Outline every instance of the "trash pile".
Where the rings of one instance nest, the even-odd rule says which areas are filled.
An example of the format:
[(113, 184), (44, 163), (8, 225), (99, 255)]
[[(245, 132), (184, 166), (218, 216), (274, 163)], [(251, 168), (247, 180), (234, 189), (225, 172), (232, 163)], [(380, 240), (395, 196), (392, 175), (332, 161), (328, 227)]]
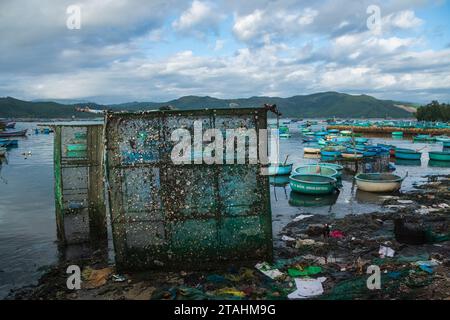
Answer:
[(383, 205), (385, 210), (368, 214), (348, 215), (341, 219), (323, 215), (304, 215), (293, 217), (276, 238), (274, 250), (274, 262), (262, 261), (252, 266), (230, 266), (222, 270), (169, 272), (151, 271), (145, 273), (120, 275), (106, 265), (97, 264), (93, 266), (84, 261), (82, 289), (77, 291), (66, 290), (65, 284), (67, 277), (64, 265), (59, 266), (44, 276), (38, 286), (15, 292), (15, 298), (50, 299), (227, 299), (235, 300), (252, 299), (328, 299), (332, 300), (351, 299), (450, 299), (450, 176), (430, 177), (430, 181), (410, 192), (386, 197)]

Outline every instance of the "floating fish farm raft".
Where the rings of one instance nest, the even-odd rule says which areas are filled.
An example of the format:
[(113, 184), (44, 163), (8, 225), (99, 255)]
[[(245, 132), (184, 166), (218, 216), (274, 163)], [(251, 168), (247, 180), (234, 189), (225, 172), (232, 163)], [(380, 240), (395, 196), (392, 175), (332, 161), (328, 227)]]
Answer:
[(327, 130), (336, 129), (341, 131), (345, 130), (352, 131), (356, 133), (388, 134), (392, 134), (392, 132), (397, 132), (401, 131), (406, 135), (426, 134), (435, 135), (441, 135), (450, 134), (450, 128), (434, 128), (422, 127), (418, 128), (414, 127), (398, 127), (382, 126), (384, 127), (376, 126), (363, 126), (341, 125), (328, 125)]
[(265, 129), (267, 125), (267, 110), (263, 108), (249, 109), (189, 110), (185, 111), (168, 110), (139, 113), (109, 113), (106, 117), (106, 166), (110, 209), (117, 270), (162, 269), (186, 269), (223, 267), (225, 262), (240, 263), (272, 259), (272, 226), (268, 177), (259, 173), (263, 166), (259, 161), (255, 164), (174, 164), (171, 159), (171, 151), (176, 143), (171, 140), (171, 133), (178, 128), (186, 128), (194, 137), (194, 122), (200, 121), (204, 129), (220, 129), (223, 133), (227, 129)]

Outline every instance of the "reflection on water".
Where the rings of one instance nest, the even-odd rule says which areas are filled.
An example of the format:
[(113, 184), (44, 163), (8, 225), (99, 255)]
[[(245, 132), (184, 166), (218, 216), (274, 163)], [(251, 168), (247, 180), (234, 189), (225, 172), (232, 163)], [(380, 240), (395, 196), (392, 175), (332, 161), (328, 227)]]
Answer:
[(429, 160), (428, 162), (428, 166), (433, 167), (450, 168), (450, 161), (443, 161), (433, 160)]
[(289, 177), (288, 175), (284, 175), (282, 176), (270, 176), (269, 179), (269, 183), (274, 186), (283, 187), (287, 186), (288, 183), (289, 185)]
[(380, 205), (384, 202), (386, 194), (382, 194), (369, 192), (357, 189), (355, 193), (355, 198), (359, 203), (364, 204), (376, 204)]
[(321, 196), (303, 194), (292, 191), (291, 190), (289, 198), (289, 205), (296, 207), (314, 207), (327, 206), (331, 206), (335, 204), (339, 195), (337, 192), (329, 195), (319, 195)]
[(399, 159), (395, 159), (395, 165), (402, 166), (421, 166), (421, 160), (417, 160)]

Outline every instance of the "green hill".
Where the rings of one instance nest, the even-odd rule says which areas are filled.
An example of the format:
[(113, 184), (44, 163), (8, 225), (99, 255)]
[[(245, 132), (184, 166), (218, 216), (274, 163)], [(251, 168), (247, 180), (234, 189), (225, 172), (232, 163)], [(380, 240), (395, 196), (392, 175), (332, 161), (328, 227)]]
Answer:
[(75, 108), (88, 106), (95, 109), (127, 110), (131, 111), (155, 109), (160, 107), (169, 105), (176, 109), (226, 108), (235, 107), (240, 108), (261, 106), (265, 103), (276, 104), (284, 117), (307, 118), (315, 117), (320, 118), (336, 117), (345, 118), (407, 118), (413, 115), (407, 108), (398, 107), (406, 104), (388, 100), (380, 100), (367, 95), (352, 95), (334, 92), (325, 92), (308, 95), (299, 95), (287, 98), (271, 97), (254, 97), (239, 99), (219, 99), (207, 96), (203, 97), (195, 96), (186, 96), (166, 102), (131, 102), (106, 106), (93, 103), (61, 104), (62, 103), (40, 101), (30, 102), (19, 100), (9, 97), (0, 99), (0, 118), (87, 118), (96, 116), (88, 113), (77, 112)]

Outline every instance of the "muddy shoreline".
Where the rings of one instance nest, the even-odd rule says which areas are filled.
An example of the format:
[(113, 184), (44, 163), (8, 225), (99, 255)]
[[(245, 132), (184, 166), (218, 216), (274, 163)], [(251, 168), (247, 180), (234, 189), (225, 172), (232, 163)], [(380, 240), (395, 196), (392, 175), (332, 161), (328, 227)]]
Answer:
[[(429, 176), (427, 183), (416, 186), (414, 190), (386, 197), (383, 204), (388, 211), (357, 215), (348, 215), (341, 219), (320, 215), (294, 218), (274, 239), (274, 260), (270, 267), (279, 271), (281, 275), (273, 279), (251, 265), (246, 267), (228, 267), (222, 270), (192, 272), (188, 271), (173, 272), (151, 271), (142, 273), (118, 274), (106, 261), (104, 252), (98, 251), (88, 258), (77, 261), (68, 261), (53, 267), (41, 277), (38, 284), (12, 291), (6, 299), (31, 299), (35, 300), (62, 299), (135, 299), (139, 300), (158, 299), (284, 299), (297, 288), (293, 279), (309, 279), (326, 278), (323, 282), (323, 293), (309, 298), (319, 299), (450, 299), (450, 242), (448, 238), (450, 231), (450, 176)], [(81, 290), (67, 290), (67, 267), (74, 264), (79, 265), (82, 271)], [(381, 289), (369, 290), (367, 286), (367, 268), (371, 265), (379, 266), (381, 273)], [(422, 243), (410, 244), (398, 240), (405, 228), (407, 232), (412, 232), (412, 238), (424, 234)], [(392, 250), (392, 256), (379, 254), (382, 247)], [(400, 218), (405, 227), (398, 229), (395, 224), (395, 220)]]

